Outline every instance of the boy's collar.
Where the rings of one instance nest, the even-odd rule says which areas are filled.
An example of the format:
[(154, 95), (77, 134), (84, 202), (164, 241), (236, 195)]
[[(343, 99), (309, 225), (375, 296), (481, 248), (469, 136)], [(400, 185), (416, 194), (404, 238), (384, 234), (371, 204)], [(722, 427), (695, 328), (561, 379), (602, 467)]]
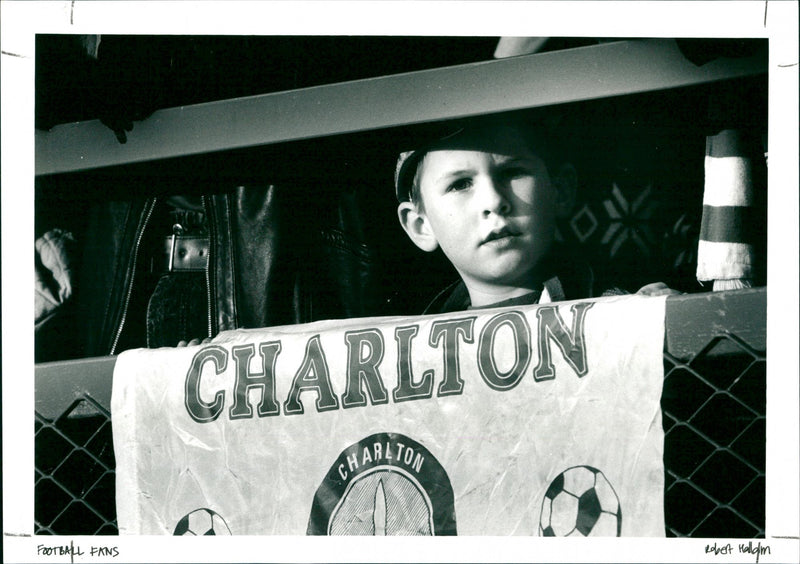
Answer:
[[(560, 292), (548, 287), (548, 291), (553, 301), (570, 300), (594, 297), (594, 275), (592, 269), (586, 261), (567, 246), (562, 244), (555, 244), (542, 262), (541, 279), (542, 286), (555, 277), (560, 287)], [(436, 295), (425, 309), (424, 314), (446, 313), (466, 310), (472, 307), (468, 289), (461, 279), (450, 284)], [(497, 303), (486, 307), (501, 307)], [(526, 304), (506, 304), (510, 305), (528, 305)], [(537, 293), (536, 300), (540, 299)]]

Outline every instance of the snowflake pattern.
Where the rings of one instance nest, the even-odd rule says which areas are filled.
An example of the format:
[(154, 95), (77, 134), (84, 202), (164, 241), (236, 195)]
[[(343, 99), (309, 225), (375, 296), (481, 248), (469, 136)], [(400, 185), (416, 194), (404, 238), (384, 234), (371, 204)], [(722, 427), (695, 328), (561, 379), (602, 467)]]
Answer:
[(569, 223), (572, 230), (580, 243), (586, 242), (596, 230), (598, 226), (598, 222), (594, 214), (588, 204), (584, 204), (580, 210), (573, 216)]
[(654, 241), (650, 221), (658, 204), (651, 200), (652, 185), (648, 184), (632, 202), (628, 202), (617, 184), (613, 183), (611, 194), (611, 198), (604, 200), (603, 204), (611, 221), (601, 240), (601, 244), (610, 246), (608, 254), (612, 257), (616, 256), (622, 246), (629, 241), (637, 246), (644, 255), (650, 257), (650, 247)]
[(671, 231), (665, 234), (665, 245), (666, 249), (665, 254), (672, 259), (672, 268), (676, 270), (695, 265), (697, 256), (697, 226), (689, 219), (688, 214), (684, 213), (674, 222)]

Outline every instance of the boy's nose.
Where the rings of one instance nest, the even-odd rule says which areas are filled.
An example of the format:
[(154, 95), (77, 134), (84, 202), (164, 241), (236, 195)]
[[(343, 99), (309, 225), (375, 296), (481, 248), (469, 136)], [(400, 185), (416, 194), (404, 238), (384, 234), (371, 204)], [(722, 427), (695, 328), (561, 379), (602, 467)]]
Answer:
[(482, 214), (487, 216), (491, 214), (506, 215), (510, 210), (510, 204), (504, 187), (495, 180), (491, 178), (487, 178), (479, 183), (478, 190), (479, 204), (481, 208)]

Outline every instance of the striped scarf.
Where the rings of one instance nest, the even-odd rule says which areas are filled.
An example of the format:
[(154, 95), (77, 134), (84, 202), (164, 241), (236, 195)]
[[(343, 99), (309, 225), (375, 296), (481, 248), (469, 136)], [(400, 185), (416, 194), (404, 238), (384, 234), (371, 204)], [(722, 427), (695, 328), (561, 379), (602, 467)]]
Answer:
[(713, 290), (721, 290), (751, 287), (754, 274), (754, 248), (756, 224), (754, 182), (754, 156), (759, 155), (753, 143), (748, 141), (741, 130), (727, 129), (707, 137), (705, 159), (705, 182), (700, 236), (698, 246), (697, 278), (699, 282), (713, 281)]

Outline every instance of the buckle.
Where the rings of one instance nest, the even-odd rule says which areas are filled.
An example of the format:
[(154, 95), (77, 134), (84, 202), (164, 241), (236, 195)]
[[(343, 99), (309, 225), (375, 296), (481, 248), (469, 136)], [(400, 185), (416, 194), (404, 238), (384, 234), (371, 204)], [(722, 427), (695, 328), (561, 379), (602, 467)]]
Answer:
[(163, 241), (161, 267), (161, 272), (192, 272), (205, 271), (208, 264), (210, 244), (208, 236), (183, 235), (183, 227), (177, 223), (173, 225), (172, 235), (165, 237)]

